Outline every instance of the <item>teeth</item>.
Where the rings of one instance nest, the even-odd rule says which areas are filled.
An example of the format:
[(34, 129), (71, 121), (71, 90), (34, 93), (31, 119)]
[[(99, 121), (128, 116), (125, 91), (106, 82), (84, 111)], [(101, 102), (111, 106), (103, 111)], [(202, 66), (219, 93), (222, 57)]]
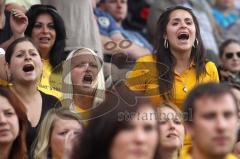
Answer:
[(50, 39), (51, 38), (43, 37), (39, 39), (42, 41), (49, 41)]

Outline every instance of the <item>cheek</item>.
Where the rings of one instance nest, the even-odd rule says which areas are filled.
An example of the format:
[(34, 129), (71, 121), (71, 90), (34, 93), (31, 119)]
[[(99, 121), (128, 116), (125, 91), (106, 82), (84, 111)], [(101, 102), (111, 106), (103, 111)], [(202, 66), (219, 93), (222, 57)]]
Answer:
[(12, 124), (13, 135), (15, 139), (18, 135), (19, 133), (19, 122), (17, 118), (18, 117), (14, 117)]
[(84, 71), (83, 70), (78, 68), (74, 68), (71, 72), (71, 77), (73, 85), (76, 81), (78, 81), (83, 77), (84, 73)]
[(64, 143), (64, 138), (54, 133), (53, 133), (51, 137), (51, 143), (50, 143), (53, 153), (55, 153), (55, 151), (60, 151), (60, 153), (63, 149)]

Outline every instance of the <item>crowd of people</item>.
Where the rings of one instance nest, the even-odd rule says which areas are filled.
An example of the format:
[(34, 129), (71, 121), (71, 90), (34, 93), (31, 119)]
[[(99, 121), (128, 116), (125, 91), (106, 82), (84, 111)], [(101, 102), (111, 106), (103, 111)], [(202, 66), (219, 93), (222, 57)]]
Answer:
[(239, 27), (240, 23), (240, 1), (236, 0), (97, 0), (0, 0), (0, 159), (178, 159), (240, 159), (240, 39)]

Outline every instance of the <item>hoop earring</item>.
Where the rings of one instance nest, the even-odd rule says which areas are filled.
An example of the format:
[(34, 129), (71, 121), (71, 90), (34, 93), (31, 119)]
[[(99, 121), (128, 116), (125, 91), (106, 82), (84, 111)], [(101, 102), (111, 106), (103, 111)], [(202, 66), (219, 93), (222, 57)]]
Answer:
[[(196, 38), (193, 44), (194, 49), (195, 48), (199, 46), (198, 45), (199, 43), (197, 38)], [(196, 41), (196, 45), (195, 47), (195, 43)]]
[(164, 39), (164, 48), (168, 49), (168, 43), (167, 39)]

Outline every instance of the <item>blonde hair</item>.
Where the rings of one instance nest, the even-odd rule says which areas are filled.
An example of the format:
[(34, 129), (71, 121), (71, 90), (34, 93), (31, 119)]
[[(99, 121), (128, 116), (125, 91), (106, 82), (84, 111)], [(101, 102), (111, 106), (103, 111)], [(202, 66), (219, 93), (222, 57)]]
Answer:
[(69, 107), (74, 104), (73, 99), (73, 86), (70, 71), (71, 73), (71, 60), (76, 54), (80, 54), (87, 51), (87, 52), (91, 53), (96, 61), (97, 65), (99, 71), (97, 77), (97, 86), (96, 91), (94, 97), (93, 104), (92, 108), (95, 108), (105, 100), (105, 83), (103, 71), (103, 63), (101, 59), (94, 51), (88, 48), (83, 48), (85, 47), (78, 49), (71, 52), (70, 53), (67, 58), (64, 64), (63, 65), (63, 80), (62, 78), (63, 86), (63, 101), (67, 102), (62, 106)]
[(60, 108), (54, 108), (48, 111), (42, 122), (36, 138), (33, 144), (32, 149), (33, 158), (36, 159), (47, 159), (50, 146), (50, 142), (51, 134), (53, 130), (55, 121), (59, 118), (64, 119), (70, 119), (78, 121), (80, 125), (84, 125), (81, 121), (81, 117), (79, 114), (71, 112), (69, 109), (62, 107)]
[(179, 108), (174, 104), (170, 102), (165, 102), (163, 103), (158, 107), (157, 108), (158, 117), (162, 115), (158, 115), (161, 113), (161, 108), (165, 108), (164, 107), (172, 109), (176, 114), (178, 118), (179, 117), (180, 120), (183, 125), (184, 120), (183, 115), (183, 114)]

